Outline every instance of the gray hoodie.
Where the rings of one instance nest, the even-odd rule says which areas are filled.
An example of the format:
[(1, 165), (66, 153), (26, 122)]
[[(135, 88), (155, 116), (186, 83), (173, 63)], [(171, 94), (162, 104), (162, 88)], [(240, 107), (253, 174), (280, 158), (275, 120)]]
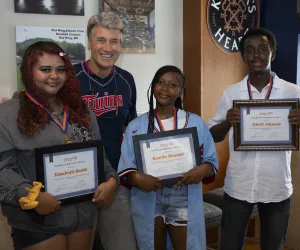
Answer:
[[(0, 105), (0, 201), (3, 214), (7, 217), (10, 226), (28, 231), (39, 232), (41, 231), (68, 234), (75, 231), (79, 231), (92, 226), (94, 216), (98, 210), (97, 206), (91, 201), (88, 201), (70, 205), (63, 205), (60, 210), (46, 216), (39, 215), (33, 210), (23, 211), (20, 207), (18, 200), (27, 194), (26, 188), (32, 188), (32, 181), (36, 181), (36, 172), (34, 150), (35, 148), (63, 144), (65, 143), (65, 137), (53, 121), (47, 124), (34, 137), (29, 137), (20, 132), (17, 126), (16, 120), (19, 110), (19, 98), (14, 98)], [(73, 124), (69, 124), (67, 134), (74, 142), (79, 142), (101, 138), (95, 115), (90, 111), (92, 132), (93, 133), (89, 133), (86, 128)], [(112, 176), (119, 181), (118, 176), (105, 156), (104, 165), (105, 180)]]

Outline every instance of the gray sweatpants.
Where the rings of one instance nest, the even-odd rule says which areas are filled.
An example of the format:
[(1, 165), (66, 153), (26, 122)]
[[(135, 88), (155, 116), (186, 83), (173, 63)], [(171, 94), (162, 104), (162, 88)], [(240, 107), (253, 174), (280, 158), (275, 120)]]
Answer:
[(131, 216), (130, 195), (130, 190), (129, 190), (121, 185), (114, 201), (112, 205), (108, 210), (100, 211), (98, 217), (98, 230), (97, 230), (100, 236), (104, 250), (137, 250), (134, 228)]

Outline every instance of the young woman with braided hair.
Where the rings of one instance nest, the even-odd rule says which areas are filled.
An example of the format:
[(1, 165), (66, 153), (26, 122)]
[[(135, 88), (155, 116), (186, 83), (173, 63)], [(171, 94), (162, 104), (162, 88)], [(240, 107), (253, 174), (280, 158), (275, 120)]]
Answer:
[[(125, 133), (121, 151), (121, 156), (118, 169), (119, 174), (122, 179), (125, 175), (133, 186), (131, 193), (131, 207), (133, 220), (139, 249), (146, 249), (165, 250), (167, 243), (167, 232), (170, 236), (174, 250), (202, 250), (206, 249), (204, 215), (202, 193), (202, 180), (208, 177), (214, 176), (218, 162), (216, 153), (214, 143), (209, 131), (204, 122), (198, 115), (187, 112), (181, 109), (181, 98), (184, 87), (184, 77), (181, 71), (177, 67), (171, 66), (164, 66), (157, 71), (149, 88), (148, 92), (149, 106), (149, 112), (137, 118), (130, 123)], [(186, 173), (182, 177), (175, 186), (164, 186), (158, 178), (144, 173), (138, 172), (136, 163), (132, 137), (136, 135), (186, 128), (196, 127), (198, 134), (200, 144), (198, 153), (203, 152), (202, 159), (202, 163)], [(154, 96), (156, 101), (156, 106), (154, 109)]]

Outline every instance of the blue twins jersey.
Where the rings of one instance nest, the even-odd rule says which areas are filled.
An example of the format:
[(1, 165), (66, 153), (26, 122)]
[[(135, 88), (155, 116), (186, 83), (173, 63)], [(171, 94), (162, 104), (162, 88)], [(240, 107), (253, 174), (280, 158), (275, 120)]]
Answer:
[(117, 170), (120, 154), (122, 136), (129, 122), (135, 118), (136, 118), (136, 89), (133, 76), (128, 72), (116, 66), (115, 66), (110, 75), (104, 78), (101, 78), (94, 74), (88, 67), (87, 61), (74, 65), (74, 66), (81, 90), (82, 94), (82, 98), (94, 112), (96, 115), (102, 138), (107, 156), (114, 169)]

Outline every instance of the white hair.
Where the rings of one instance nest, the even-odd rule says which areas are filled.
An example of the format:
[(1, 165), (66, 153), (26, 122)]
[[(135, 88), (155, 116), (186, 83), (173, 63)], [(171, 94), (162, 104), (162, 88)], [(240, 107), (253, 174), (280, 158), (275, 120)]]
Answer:
[(124, 25), (122, 20), (119, 15), (111, 12), (102, 12), (98, 15), (94, 15), (89, 19), (87, 27), (87, 35), (90, 40), (92, 32), (92, 31), (94, 27), (98, 26), (109, 29), (115, 29), (120, 30), (121, 34), (121, 44), (123, 41), (123, 31)]

